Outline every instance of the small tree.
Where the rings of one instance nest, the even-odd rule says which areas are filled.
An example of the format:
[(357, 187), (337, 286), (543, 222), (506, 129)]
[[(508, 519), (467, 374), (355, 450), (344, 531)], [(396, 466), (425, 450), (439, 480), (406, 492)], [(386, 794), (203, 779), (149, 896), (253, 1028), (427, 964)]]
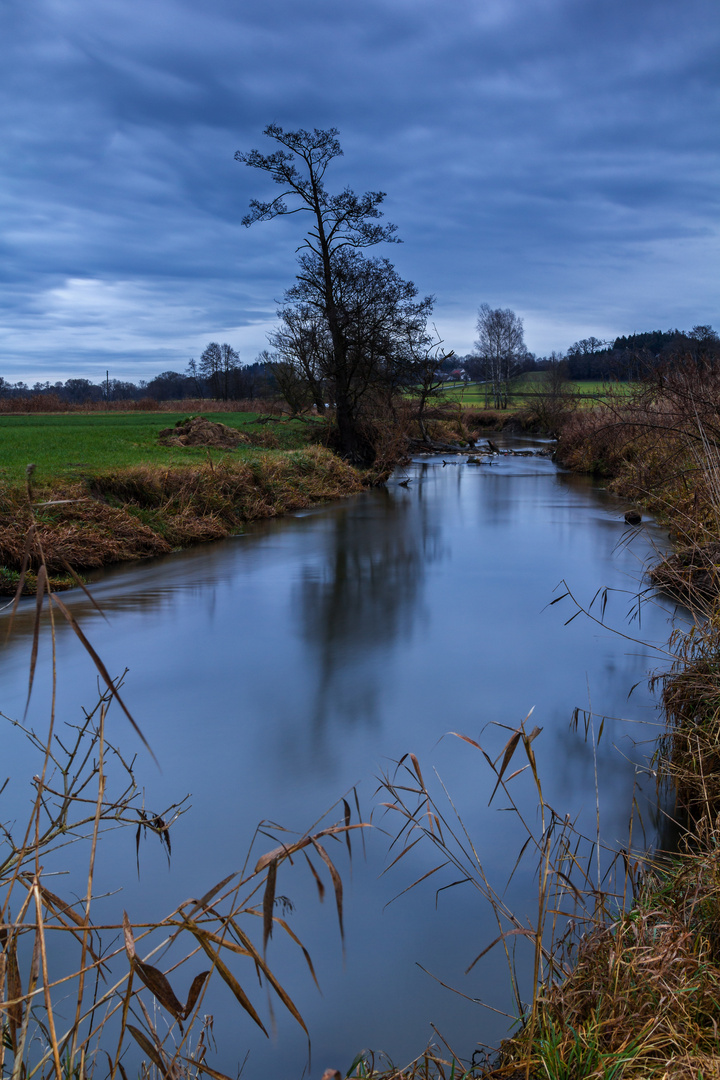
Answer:
[(278, 311), (280, 325), (268, 338), (275, 352), (271, 365), (271, 370), (276, 379), (278, 387), (294, 413), (303, 411), (313, 404), (321, 415), (327, 402), (326, 372), (331, 368), (332, 347), (325, 321), (306, 304), (300, 303), (296, 306), (288, 305)]
[(477, 325), (478, 339), (475, 346), (482, 362), (484, 376), (490, 386), (495, 408), (507, 408), (508, 401), (509, 381), (517, 371), (527, 352), (525, 346), (522, 320), (511, 309), (492, 309), (485, 303), (479, 308)]
[(576, 407), (576, 398), (568, 381), (568, 364), (563, 354), (553, 351), (542, 363), (541, 378), (533, 383), (529, 394), (532, 410), (544, 431), (558, 436), (564, 420), (570, 411)]

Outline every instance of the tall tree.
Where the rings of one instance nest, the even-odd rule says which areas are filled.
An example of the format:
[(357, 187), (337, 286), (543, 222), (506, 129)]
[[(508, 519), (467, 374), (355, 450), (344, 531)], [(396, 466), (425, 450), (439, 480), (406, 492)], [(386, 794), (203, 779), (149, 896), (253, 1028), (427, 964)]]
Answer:
[(509, 383), (527, 353), (525, 345), (522, 320), (510, 309), (492, 309), (485, 303), (479, 307), (477, 325), (478, 338), (475, 345), (482, 363), (484, 376), (490, 386), (495, 408), (507, 408)]
[(272, 201), (252, 200), (243, 224), (247, 226), (283, 215), (305, 212), (310, 214), (312, 223), (302, 243), (313, 262), (313, 272), (307, 285), (327, 327), (331, 347), (330, 368), (341, 452), (352, 460), (361, 461), (368, 456), (359, 432), (354, 377), (355, 364), (347, 331), (346, 315), (339, 300), (336, 268), (340, 256), (349, 249), (363, 249), (385, 242), (396, 242), (394, 225), (377, 223), (382, 214), (379, 208), (385, 197), (384, 192), (367, 192), (359, 196), (349, 188), (332, 195), (325, 188), (325, 174), (331, 162), (343, 154), (336, 129), (286, 131), (272, 123), (263, 132), (282, 148), (266, 156), (255, 150), (248, 153), (236, 152), (235, 159), (266, 174), (284, 190)]
[[(342, 390), (346, 415), (352, 425), (354, 460), (371, 461), (374, 449), (365, 436), (369, 411), (386, 406), (392, 410), (394, 394), (417, 383), (433, 343), (426, 326), (432, 307), (432, 297), (418, 299), (414, 283), (402, 279), (387, 259), (368, 258), (359, 252), (348, 249), (334, 253), (331, 269), (332, 293), (343, 342)], [(294, 372), (293, 394), (296, 399), (300, 390), (321, 409), (325, 400), (337, 402), (339, 380), (336, 355), (325, 312), (324, 274), (321, 260), (311, 251), (300, 255), (297, 283), (285, 294), (286, 305), (279, 310), (280, 327), (269, 339), (285, 365), (276, 375), (285, 380)]]

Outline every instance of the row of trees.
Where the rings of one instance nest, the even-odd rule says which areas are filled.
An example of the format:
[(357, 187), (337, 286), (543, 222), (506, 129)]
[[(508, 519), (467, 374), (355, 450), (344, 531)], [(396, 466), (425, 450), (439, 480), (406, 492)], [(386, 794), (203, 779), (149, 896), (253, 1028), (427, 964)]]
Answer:
[(637, 380), (661, 366), (670, 366), (678, 360), (714, 357), (720, 360), (720, 336), (708, 325), (697, 325), (687, 332), (677, 330), (655, 331), (603, 341), (593, 336), (574, 342), (565, 353), (553, 353), (549, 356), (537, 358), (524, 347), (522, 320), (510, 309), (492, 309), (484, 303), (478, 311), (476, 353), (462, 358), (462, 372), (471, 378), (486, 383), (489, 396), (497, 408), (506, 408), (510, 380), (525, 371), (548, 371), (567, 380)]
[(138, 382), (108, 378), (97, 384), (86, 378), (71, 378), (65, 381), (37, 382), (31, 386), (23, 381), (12, 383), (0, 377), (0, 398), (12, 398), (25, 399), (38, 396), (51, 397), (62, 403), (72, 404), (99, 403), (104, 401), (181, 400), (200, 397), (228, 400), (264, 398), (277, 394), (277, 385), (272, 371), (263, 358), (249, 365), (240, 365), (237, 353), (230, 346), (211, 343), (203, 353), (200, 361), (191, 360), (185, 372), (165, 371), (148, 381), (142, 379)]
[(575, 380), (584, 379), (608, 379), (631, 380), (643, 377), (648, 371), (661, 365), (672, 364), (675, 358), (702, 355), (717, 354), (720, 338), (710, 325), (697, 325), (687, 332), (674, 329), (618, 337), (611, 341), (602, 341), (594, 337), (579, 340), (570, 346), (565, 357), (568, 378)]

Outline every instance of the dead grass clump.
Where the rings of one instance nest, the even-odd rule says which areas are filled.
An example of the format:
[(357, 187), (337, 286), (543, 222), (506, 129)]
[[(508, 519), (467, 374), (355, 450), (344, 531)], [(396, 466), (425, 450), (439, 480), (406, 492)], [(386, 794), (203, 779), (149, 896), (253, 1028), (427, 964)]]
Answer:
[(171, 549), (168, 542), (146, 525), (122, 510), (89, 498), (81, 485), (73, 485), (53, 494), (61, 496), (50, 500), (41, 500), (35, 507), (31, 542), (28, 548), (28, 528), (30, 523), (20, 492), (6, 493), (0, 505), (0, 561), (11, 573), (5, 582), (0, 577), (0, 590), (6, 593), (14, 591), (12, 576), (18, 573), (26, 555), (30, 570), (36, 573), (41, 564), (41, 548), (48, 571), (54, 575), (65, 575), (68, 564), (79, 570), (94, 568), (110, 563), (166, 553)]
[(699, 600), (703, 607), (714, 602), (720, 595), (720, 543), (710, 542), (703, 544), (684, 545), (671, 554), (665, 557), (651, 569), (648, 576), (655, 586), (665, 590), (682, 603), (691, 608), (696, 608)]
[(693, 820), (714, 822), (720, 812), (720, 643), (717, 629), (710, 624), (701, 624), (678, 639), (679, 656), (673, 668), (662, 680), (662, 702), (667, 718), (667, 729), (660, 740), (656, 757), (660, 778), (668, 782), (675, 790), (679, 808), (687, 812)]
[[(540, 1009), (547, 1044), (536, 1049), (542, 1056), (568, 1063), (577, 1059), (577, 1046), (592, 1047), (596, 1056), (599, 1076), (683, 1078), (701, 1076), (701, 1061), (712, 1071), (718, 1067), (717, 1004), (720, 993), (720, 866), (716, 830), (704, 834), (700, 852), (693, 836), (692, 847), (666, 865), (647, 872), (633, 907), (610, 925), (597, 930), (581, 943), (573, 969), (564, 981), (544, 994)], [(590, 1072), (547, 1074), (590, 1076)], [(691, 1061), (696, 1072), (688, 1073)]]
[(98, 475), (92, 481), (93, 489), (102, 497), (145, 508), (162, 508), (167, 513), (186, 513), (190, 510), (199, 516), (213, 515), (231, 527), (251, 518), (274, 516), (287, 510), (300, 508), (320, 499), (328, 499), (361, 490), (363, 486), (359, 474), (328, 451), (317, 446), (305, 450), (269, 456), (261, 455), (241, 462), (225, 459), (220, 462), (166, 469), (148, 466), (119, 470)]

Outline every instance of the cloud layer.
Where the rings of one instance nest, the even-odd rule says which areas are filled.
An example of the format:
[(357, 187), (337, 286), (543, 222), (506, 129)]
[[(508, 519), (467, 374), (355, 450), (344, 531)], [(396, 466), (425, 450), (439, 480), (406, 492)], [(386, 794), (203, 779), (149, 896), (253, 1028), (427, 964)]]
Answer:
[(30, 381), (75, 375), (143, 378), (167, 368), (183, 369), (212, 337), (231, 341), (249, 361), (264, 345), (277, 302), (292, 281), (301, 224), (295, 217), (245, 229), (239, 224), (250, 197), (270, 194), (265, 178), (233, 161), (235, 149), (265, 148), (261, 131), (269, 121), (289, 128), (338, 126), (345, 153), (328, 178), (330, 185), (386, 190), (387, 217), (398, 224), (404, 244), (387, 252), (403, 274), (437, 297), (437, 325), (447, 344), (462, 353), (471, 349), (477, 305), (511, 306), (525, 318), (527, 345), (538, 352), (565, 347), (577, 337), (720, 321), (718, 294), (718, 47), (720, 16), (715, 0), (637, 0), (631, 5), (608, 0), (399, 0), (207, 1), (139, 0), (6, 0), (0, 19), (2, 121), (0, 375)]

